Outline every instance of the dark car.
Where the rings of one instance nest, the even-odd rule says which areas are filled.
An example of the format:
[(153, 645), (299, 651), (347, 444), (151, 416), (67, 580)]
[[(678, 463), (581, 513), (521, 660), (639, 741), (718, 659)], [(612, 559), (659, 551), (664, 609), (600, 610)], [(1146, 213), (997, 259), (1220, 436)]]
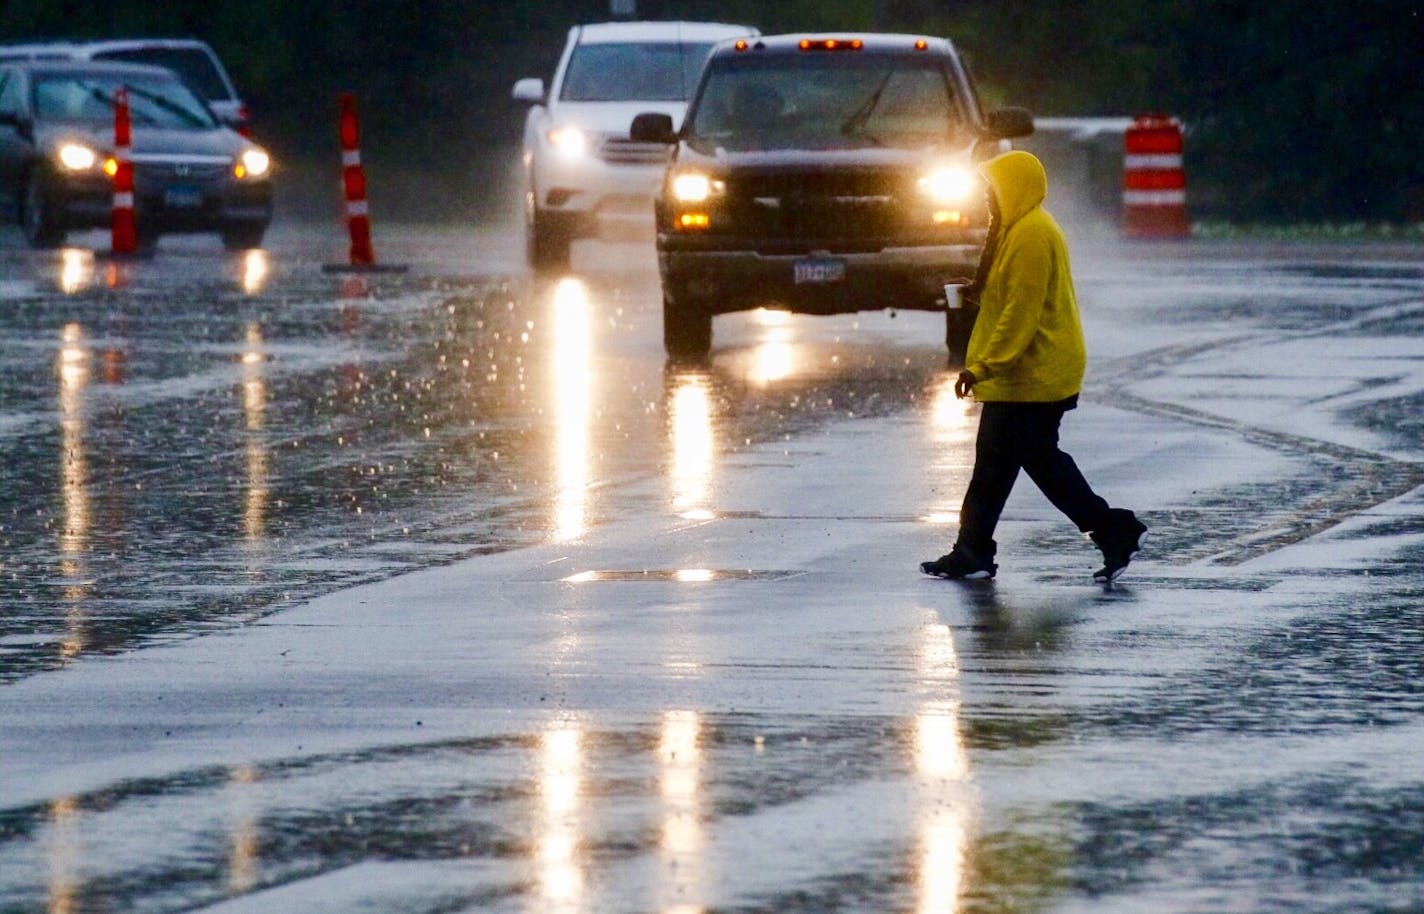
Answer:
[(655, 210), (664, 303), (664, 343), (671, 356), (703, 356), (710, 349), (712, 316), (761, 306), (823, 315), (886, 308), (945, 312), (947, 345), (962, 352), (970, 327), (952, 287), (972, 279), (986, 234), (987, 210), (975, 163), (1007, 148), (1006, 138), (1032, 132), (1032, 117), (1023, 109), (1007, 108), (985, 117), (968, 74), (950, 41), (917, 36), (868, 34), (860, 35), (783, 35), (723, 43), (713, 50), (681, 130), (656, 112), (637, 117), (630, 132), (634, 140), (667, 142), (676, 146)]
[(61, 245), (68, 231), (109, 227), (113, 200), (115, 97), (121, 87), (127, 88), (132, 129), (131, 158), (134, 164), (134, 210), (141, 246), (151, 247), (162, 233), (217, 232), (229, 250), (259, 247), (273, 216), (271, 161), (266, 151), (219, 123), (208, 106), (172, 71), (151, 66), (73, 61), (34, 61), (0, 66), (0, 213), (20, 223), (31, 246), (46, 248)]

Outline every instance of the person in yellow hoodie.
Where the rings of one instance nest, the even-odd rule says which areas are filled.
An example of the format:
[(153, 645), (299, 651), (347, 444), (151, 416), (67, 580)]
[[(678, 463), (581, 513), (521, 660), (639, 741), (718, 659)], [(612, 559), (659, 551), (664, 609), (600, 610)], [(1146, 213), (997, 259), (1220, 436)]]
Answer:
[(958, 538), (950, 553), (920, 565), (923, 573), (949, 579), (985, 579), (996, 575), (994, 530), (1021, 468), (1052, 502), (1101, 549), (1105, 562), (1093, 579), (1106, 584), (1121, 575), (1140, 548), (1146, 528), (1131, 511), (1112, 507), (1093, 491), (1070, 455), (1058, 448), (1059, 425), (1065, 412), (1076, 407), (1086, 365), (1086, 351), (1064, 235), (1044, 205), (1048, 177), (1039, 159), (1024, 151), (1010, 151), (981, 164), (991, 212), (991, 232), (976, 280), (965, 292), (980, 307), (954, 389), (958, 397), (972, 395), (982, 404), (972, 477), (963, 502)]

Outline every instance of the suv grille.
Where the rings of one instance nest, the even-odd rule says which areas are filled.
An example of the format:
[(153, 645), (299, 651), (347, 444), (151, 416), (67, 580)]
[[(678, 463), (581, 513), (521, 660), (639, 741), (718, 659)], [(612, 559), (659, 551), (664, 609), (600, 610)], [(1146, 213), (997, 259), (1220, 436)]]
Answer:
[(610, 138), (606, 140), (598, 150), (598, 157), (609, 164), (632, 165), (640, 165), (644, 164), (659, 165), (666, 163), (670, 154), (670, 148), (664, 144), (635, 142), (627, 139)]

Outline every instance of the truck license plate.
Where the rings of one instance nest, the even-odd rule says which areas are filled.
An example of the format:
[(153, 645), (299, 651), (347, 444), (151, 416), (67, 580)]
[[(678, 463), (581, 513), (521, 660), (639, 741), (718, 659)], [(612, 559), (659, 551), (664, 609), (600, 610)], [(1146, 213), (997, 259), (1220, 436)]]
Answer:
[(844, 261), (832, 258), (806, 258), (794, 262), (794, 283), (799, 284), (819, 284), (840, 282), (845, 279), (846, 269)]

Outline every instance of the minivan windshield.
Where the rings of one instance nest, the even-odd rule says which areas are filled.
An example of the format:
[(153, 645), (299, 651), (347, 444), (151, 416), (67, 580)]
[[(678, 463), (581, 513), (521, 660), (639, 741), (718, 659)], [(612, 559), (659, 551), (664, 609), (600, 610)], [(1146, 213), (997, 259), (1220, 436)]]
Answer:
[(218, 125), (206, 105), (183, 83), (167, 75), (144, 76), (125, 75), (121, 77), (108, 73), (39, 73), (34, 80), (34, 106), (37, 119), (113, 123), (115, 96), (121, 86), (127, 86), (131, 120), (134, 125), (181, 130), (212, 130)]
[(577, 46), (568, 61), (560, 98), (569, 101), (686, 101), (694, 90), (711, 47), (709, 43), (640, 42), (636, 43), (591, 43)]
[(689, 123), (689, 142), (696, 147), (744, 150), (865, 148), (875, 146), (919, 148), (944, 144), (963, 122), (942, 67), (933, 58), (830, 52), (760, 57), (725, 57), (713, 62)]

